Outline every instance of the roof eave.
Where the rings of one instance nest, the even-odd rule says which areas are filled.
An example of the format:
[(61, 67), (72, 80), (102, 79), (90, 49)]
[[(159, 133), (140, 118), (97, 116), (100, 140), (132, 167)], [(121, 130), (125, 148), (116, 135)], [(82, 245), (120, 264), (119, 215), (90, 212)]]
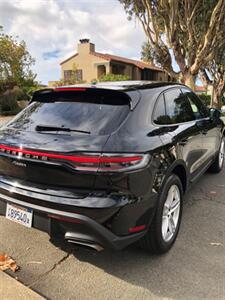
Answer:
[(67, 62), (78, 55), (78, 53), (77, 53), (73, 55), (61, 62), (60, 61), (60, 65), (61, 65)]

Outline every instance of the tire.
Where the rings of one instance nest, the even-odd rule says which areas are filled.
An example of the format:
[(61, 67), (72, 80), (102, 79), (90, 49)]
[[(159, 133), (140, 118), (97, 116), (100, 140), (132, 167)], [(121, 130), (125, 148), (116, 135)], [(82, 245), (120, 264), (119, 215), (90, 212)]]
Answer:
[(224, 139), (221, 140), (220, 149), (215, 159), (212, 164), (209, 168), (209, 172), (214, 173), (218, 173), (222, 170), (224, 162)]
[[(151, 253), (158, 254), (162, 254), (169, 251), (176, 239), (178, 234), (181, 221), (182, 214), (183, 200), (183, 188), (180, 179), (174, 174), (169, 176), (163, 184), (163, 187), (160, 193), (156, 210), (154, 218), (151, 224), (147, 233), (139, 242), (140, 246), (144, 249)], [(168, 201), (178, 197), (179, 197), (179, 210), (173, 213), (169, 212), (165, 205), (165, 202), (168, 207)], [(173, 224), (175, 224), (175, 230), (172, 225), (171, 216), (177, 217), (177, 221), (173, 221)], [(171, 227), (173, 227), (173, 234), (171, 231), (171, 236), (169, 235)], [(166, 225), (168, 222), (168, 228), (166, 229)], [(171, 203), (175, 204), (174, 199)], [(174, 194), (170, 191), (175, 191)], [(168, 221), (166, 224), (166, 220)], [(168, 231), (166, 234), (167, 229)]]

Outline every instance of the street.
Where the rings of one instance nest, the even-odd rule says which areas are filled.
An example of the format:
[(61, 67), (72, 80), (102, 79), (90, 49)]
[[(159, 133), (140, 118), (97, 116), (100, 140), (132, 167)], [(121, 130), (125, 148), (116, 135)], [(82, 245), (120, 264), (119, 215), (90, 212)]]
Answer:
[(20, 281), (48, 299), (157, 299), (161, 298), (178, 299), (225, 299), (225, 270), (224, 266), (225, 248), (225, 236), (224, 232), (225, 222), (225, 169), (221, 174), (217, 175), (206, 173), (191, 189), (186, 195), (181, 229), (175, 245), (168, 254), (161, 256), (153, 256), (139, 249), (135, 246), (131, 246), (120, 252), (113, 252), (106, 250), (100, 253), (87, 249), (71, 245), (52, 245), (47, 234), (33, 229), (29, 229), (0, 217), (0, 249), (14, 258), (17, 262), (21, 269), (13, 275)]

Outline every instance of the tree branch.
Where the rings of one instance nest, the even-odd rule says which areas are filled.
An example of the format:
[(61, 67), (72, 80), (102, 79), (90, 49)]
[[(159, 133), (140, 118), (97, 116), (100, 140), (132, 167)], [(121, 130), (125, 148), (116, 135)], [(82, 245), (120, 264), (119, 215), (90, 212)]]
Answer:
[(225, 1), (223, 0), (218, 0), (218, 1), (211, 15), (210, 21), (207, 33), (205, 35), (203, 45), (199, 45), (200, 49), (197, 50), (197, 55), (194, 63), (191, 67), (191, 74), (195, 74), (199, 71), (200, 65), (204, 65), (205, 63), (205, 57), (207, 57), (210, 53), (211, 51), (213, 55), (213, 50), (211, 46), (213, 42), (216, 38), (216, 36), (215, 31), (216, 33), (215, 27), (219, 26), (221, 21), (225, 15)]

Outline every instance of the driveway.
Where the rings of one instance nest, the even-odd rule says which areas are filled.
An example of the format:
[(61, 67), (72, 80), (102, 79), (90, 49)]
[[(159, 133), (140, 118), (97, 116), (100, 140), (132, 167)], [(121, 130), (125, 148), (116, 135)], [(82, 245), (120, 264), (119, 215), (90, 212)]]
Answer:
[(16, 259), (21, 268), (18, 272), (12, 275), (48, 299), (105, 299), (205, 299), (225, 299), (225, 267), (224, 263), (225, 253), (225, 170), (219, 175), (206, 174), (186, 195), (182, 226), (176, 243), (168, 254), (161, 256), (153, 256), (133, 246), (119, 252), (104, 251), (99, 253), (86, 249), (72, 246), (54, 245), (50, 243), (48, 235), (33, 229), (29, 229), (0, 217), (0, 252), (4, 251)]

